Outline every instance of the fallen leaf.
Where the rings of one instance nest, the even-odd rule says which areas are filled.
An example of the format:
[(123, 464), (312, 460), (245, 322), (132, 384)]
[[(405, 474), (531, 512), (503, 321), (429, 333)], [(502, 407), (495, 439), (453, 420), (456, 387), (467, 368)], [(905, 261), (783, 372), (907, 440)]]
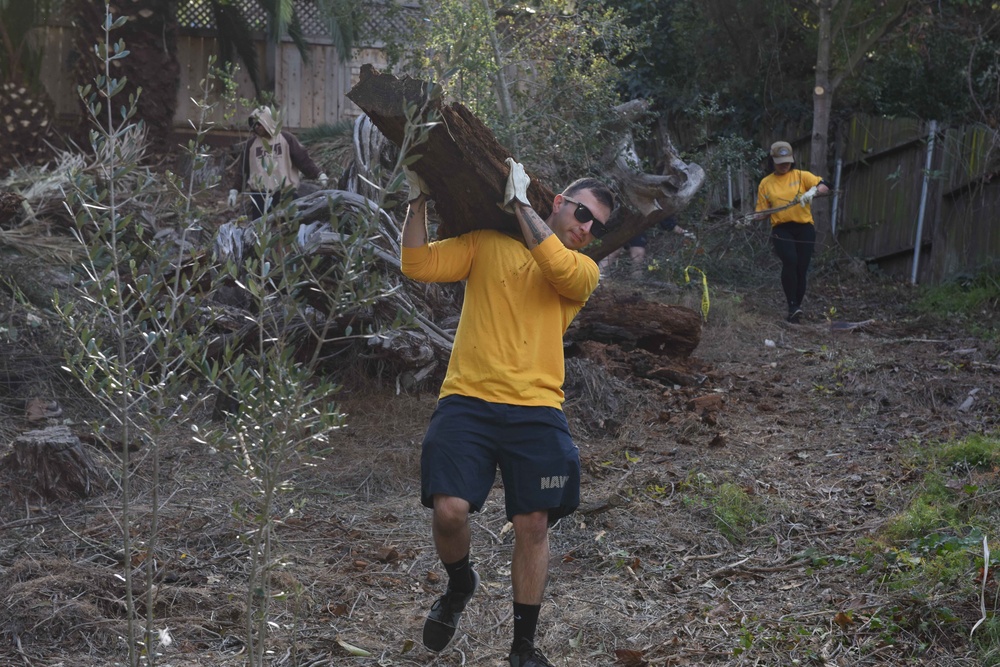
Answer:
[(835, 624), (844, 629), (853, 624), (853, 619), (850, 613), (841, 611), (835, 615), (833, 620)]
[(392, 563), (400, 559), (400, 555), (397, 549), (390, 547), (381, 547), (378, 551), (376, 556), (377, 560), (383, 563)]
[(630, 649), (615, 649), (616, 661), (624, 667), (646, 667), (649, 663), (645, 660), (643, 651)]
[(339, 645), (352, 655), (360, 657), (370, 657), (373, 655), (368, 651), (348, 643), (342, 640), (338, 637), (336, 640)]

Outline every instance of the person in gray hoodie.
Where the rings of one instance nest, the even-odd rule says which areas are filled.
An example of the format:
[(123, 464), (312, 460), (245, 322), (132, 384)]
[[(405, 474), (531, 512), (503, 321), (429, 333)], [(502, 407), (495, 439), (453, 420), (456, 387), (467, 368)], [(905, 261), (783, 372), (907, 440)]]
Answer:
[(244, 192), (250, 195), (254, 217), (259, 217), (278, 206), (283, 200), (296, 197), (302, 177), (318, 180), (322, 187), (326, 187), (328, 179), (312, 159), (305, 148), (294, 135), (287, 131), (278, 131), (278, 124), (271, 109), (265, 105), (251, 111), (248, 121), (252, 134), (243, 151), (229, 192), (228, 205), (232, 208), (236, 206), (238, 192)]

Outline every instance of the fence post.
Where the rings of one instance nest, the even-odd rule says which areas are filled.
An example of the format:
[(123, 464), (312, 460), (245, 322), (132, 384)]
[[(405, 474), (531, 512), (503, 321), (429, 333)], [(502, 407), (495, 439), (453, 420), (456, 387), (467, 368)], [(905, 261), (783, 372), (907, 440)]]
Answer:
[(922, 234), (932, 162), (937, 124), (937, 120), (931, 120), (929, 125), (928, 142), (925, 165), (922, 181), (922, 188), (918, 216), (911, 277), (911, 284), (917, 284), (917, 279), (922, 239)]
[(727, 207), (730, 212), (730, 218), (733, 207), (733, 185), (732, 180), (731, 165), (727, 165), (727, 197), (728, 195)]
[(837, 157), (836, 161), (834, 181), (834, 190), (831, 208), (831, 235), (835, 240), (836, 236), (837, 217), (838, 211), (839, 194), (841, 190), (841, 176), (843, 161), (843, 157)]

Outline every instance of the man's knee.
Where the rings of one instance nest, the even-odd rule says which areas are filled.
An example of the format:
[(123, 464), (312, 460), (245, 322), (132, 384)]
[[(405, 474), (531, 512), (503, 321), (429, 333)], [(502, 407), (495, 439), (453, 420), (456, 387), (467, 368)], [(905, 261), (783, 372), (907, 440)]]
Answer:
[(516, 539), (524, 541), (540, 542), (546, 539), (548, 527), (548, 510), (542, 510), (535, 512), (515, 515), (512, 520)]
[(467, 522), (470, 508), (469, 503), (463, 499), (451, 496), (434, 495), (434, 514), (435, 520), (442, 529), (447, 530), (456, 530), (462, 528)]

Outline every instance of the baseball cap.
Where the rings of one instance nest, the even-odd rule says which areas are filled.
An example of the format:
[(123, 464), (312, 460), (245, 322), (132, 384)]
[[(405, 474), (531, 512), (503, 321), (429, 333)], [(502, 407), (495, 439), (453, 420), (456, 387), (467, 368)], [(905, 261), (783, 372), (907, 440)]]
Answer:
[(772, 144), (770, 150), (770, 156), (772, 157), (774, 164), (794, 163), (794, 159), (791, 145), (787, 142), (779, 141)]

